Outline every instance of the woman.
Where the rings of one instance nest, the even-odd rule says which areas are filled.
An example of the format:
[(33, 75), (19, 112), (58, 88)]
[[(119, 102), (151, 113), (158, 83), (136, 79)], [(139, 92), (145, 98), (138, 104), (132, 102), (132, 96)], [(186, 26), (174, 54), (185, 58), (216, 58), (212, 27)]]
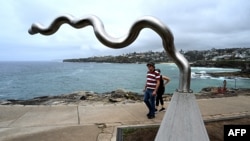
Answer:
[[(161, 109), (159, 111), (164, 111), (165, 110), (164, 105), (164, 103), (162, 95), (164, 94), (165, 90), (165, 85), (170, 82), (170, 78), (169, 78), (166, 76), (160, 75), (160, 84), (158, 88), (156, 99), (156, 107), (155, 111), (158, 111), (158, 108), (160, 102), (161, 106)], [(154, 70), (158, 72), (161, 73), (160, 69), (156, 69)]]

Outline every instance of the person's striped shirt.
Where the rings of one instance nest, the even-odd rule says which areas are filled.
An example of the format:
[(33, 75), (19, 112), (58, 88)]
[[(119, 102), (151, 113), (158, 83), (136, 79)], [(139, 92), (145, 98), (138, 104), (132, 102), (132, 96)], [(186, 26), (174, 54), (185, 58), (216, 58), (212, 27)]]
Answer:
[(157, 80), (160, 80), (160, 75), (157, 71), (153, 71), (153, 72), (148, 71), (147, 74), (146, 88), (151, 89), (155, 90), (154, 89), (156, 88)]

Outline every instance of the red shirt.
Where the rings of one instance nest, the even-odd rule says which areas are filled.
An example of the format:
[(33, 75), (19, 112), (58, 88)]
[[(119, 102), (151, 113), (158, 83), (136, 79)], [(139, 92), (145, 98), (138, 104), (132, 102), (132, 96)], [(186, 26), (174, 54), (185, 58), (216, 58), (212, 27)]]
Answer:
[(157, 80), (160, 80), (160, 75), (157, 71), (153, 71), (153, 72), (148, 71), (147, 74), (146, 88), (151, 89), (155, 90), (154, 89), (156, 88)]

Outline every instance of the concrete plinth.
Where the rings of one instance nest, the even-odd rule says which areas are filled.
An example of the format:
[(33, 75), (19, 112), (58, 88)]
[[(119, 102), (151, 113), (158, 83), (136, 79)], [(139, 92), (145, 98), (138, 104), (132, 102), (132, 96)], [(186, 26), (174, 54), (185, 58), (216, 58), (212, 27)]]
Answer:
[(155, 141), (209, 141), (209, 139), (203, 120), (194, 94), (190, 93), (181, 93), (175, 92), (173, 96), (165, 114), (161, 123), (155, 139)]

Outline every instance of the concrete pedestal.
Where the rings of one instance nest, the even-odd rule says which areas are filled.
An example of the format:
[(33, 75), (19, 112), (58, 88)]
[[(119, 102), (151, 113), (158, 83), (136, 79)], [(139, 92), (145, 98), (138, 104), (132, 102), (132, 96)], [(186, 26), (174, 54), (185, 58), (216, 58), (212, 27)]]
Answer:
[(168, 107), (156, 136), (155, 141), (209, 141), (209, 139), (203, 120), (194, 94), (190, 93), (181, 93), (175, 92)]

